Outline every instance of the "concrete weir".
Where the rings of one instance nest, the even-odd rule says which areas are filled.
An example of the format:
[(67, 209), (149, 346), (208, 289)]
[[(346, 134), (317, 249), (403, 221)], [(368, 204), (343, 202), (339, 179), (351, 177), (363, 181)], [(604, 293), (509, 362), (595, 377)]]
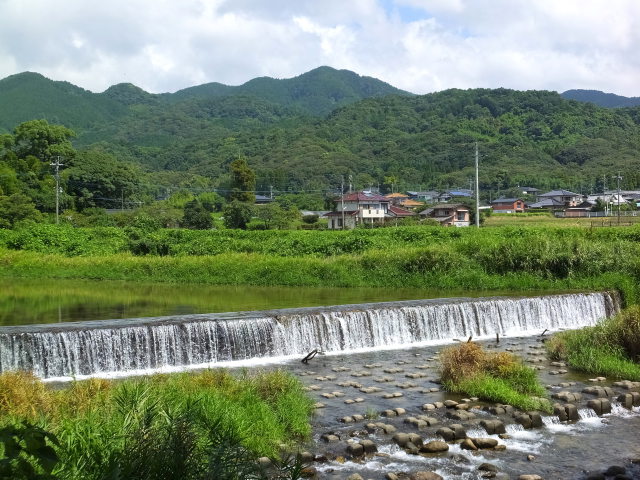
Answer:
[(592, 325), (618, 311), (618, 297), (616, 293), (600, 292), (526, 297), (505, 297), (438, 299), (261, 311), (208, 314), (6, 327), (0, 327), (0, 372), (19, 369), (28, 370), (43, 378), (117, 374), (158, 371), (168, 368), (208, 367), (224, 362), (246, 360), (264, 360), (297, 356), (301, 358), (314, 348), (333, 353), (373, 349), (405, 348), (409, 346), (460, 338), (513, 335)]

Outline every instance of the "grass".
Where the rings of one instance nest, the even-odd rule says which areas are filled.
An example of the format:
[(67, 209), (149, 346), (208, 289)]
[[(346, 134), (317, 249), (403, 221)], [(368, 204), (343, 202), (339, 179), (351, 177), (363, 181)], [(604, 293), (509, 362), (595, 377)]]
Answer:
[(534, 370), (522, 364), (521, 360), (513, 354), (506, 352), (491, 353), (484, 350), (479, 344), (468, 342), (444, 349), (440, 355), (442, 380), (445, 387), (450, 392), (463, 394), (480, 398), (487, 401), (508, 404), (523, 410), (537, 410), (551, 412), (551, 405), (545, 397), (546, 391), (539, 382)]
[[(282, 371), (262, 372), (250, 375), (244, 371), (239, 377), (222, 370), (209, 370), (194, 374), (158, 375), (146, 378), (126, 380), (118, 383), (102, 380), (77, 381), (67, 388), (56, 390), (44, 385), (31, 374), (17, 372), (0, 374), (0, 425), (35, 424), (54, 434), (60, 442), (57, 452), (61, 461), (55, 473), (61, 479), (101, 479), (113, 474), (118, 478), (205, 478), (197, 475), (207, 470), (211, 476), (206, 478), (259, 478), (245, 472), (234, 477), (228, 476), (243, 465), (255, 467), (255, 458), (262, 455), (278, 457), (282, 445), (308, 438), (311, 432), (308, 420), (312, 410), (312, 403), (297, 380)], [(233, 468), (224, 462), (235, 461)], [(209, 470), (215, 467), (217, 474)]]
[(571, 367), (588, 373), (616, 378), (636, 381), (640, 381), (640, 314), (640, 306), (634, 306), (627, 309), (616, 316), (603, 321), (598, 325), (577, 330), (557, 333), (545, 344), (552, 358), (566, 361)]

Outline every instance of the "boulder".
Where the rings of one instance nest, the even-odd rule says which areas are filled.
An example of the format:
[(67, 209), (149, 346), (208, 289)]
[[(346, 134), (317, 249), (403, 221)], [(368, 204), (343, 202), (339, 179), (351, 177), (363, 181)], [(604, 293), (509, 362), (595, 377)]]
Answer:
[(346, 450), (347, 454), (348, 454), (354, 457), (362, 456), (364, 453), (364, 447), (359, 443), (350, 443), (349, 445), (348, 443)]
[(428, 471), (420, 471), (418, 472), (412, 473), (409, 477), (410, 480), (443, 480), (443, 477), (438, 474), (434, 472)]
[(480, 424), (486, 431), (489, 434), (502, 434), (507, 433), (503, 422), (499, 420), (481, 420)]
[(468, 437), (465, 430), (463, 426), (459, 424), (450, 424), (449, 428), (454, 431), (455, 437), (456, 440), (460, 439), (464, 439)]
[(445, 441), (451, 441), (455, 440), (455, 432), (451, 429), (447, 427), (440, 427), (436, 432), (436, 434), (441, 436)]
[(479, 449), (489, 449), (494, 448), (498, 445), (498, 441), (496, 439), (492, 438), (473, 438), (472, 440), (475, 446)]
[(360, 444), (362, 445), (365, 454), (369, 454), (377, 452), (377, 446), (373, 441), (368, 439), (360, 440)]
[(410, 440), (410, 438), (408, 434), (399, 432), (393, 435), (392, 439), (399, 447), (404, 448), (406, 445)]
[(362, 476), (360, 474), (356, 473), (349, 475), (346, 480), (364, 480)]
[(499, 470), (498, 469), (495, 465), (488, 463), (482, 463), (478, 468), (478, 470), (482, 471), (491, 472), (496, 472)]
[(460, 443), (460, 448), (464, 450), (478, 450), (478, 448), (472, 440), (472, 439), (467, 438)]
[(568, 420), (575, 421), (579, 420), (580, 418), (578, 411), (577, 406), (569, 403), (565, 405), (565, 410), (567, 414)]
[(449, 447), (447, 443), (442, 441), (430, 441), (422, 446), (419, 451), (422, 453), (439, 453), (444, 452), (449, 450)]
[(419, 448), (423, 445), (423, 441), (421, 437), (418, 435), (414, 433), (410, 433), (409, 436), (409, 442), (413, 444)]

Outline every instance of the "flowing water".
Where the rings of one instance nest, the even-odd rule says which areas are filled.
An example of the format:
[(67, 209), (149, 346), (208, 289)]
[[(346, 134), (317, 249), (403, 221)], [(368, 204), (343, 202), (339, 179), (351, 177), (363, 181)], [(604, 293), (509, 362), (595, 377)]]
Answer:
[[(314, 438), (305, 448), (328, 457), (328, 461), (315, 464), (321, 479), (342, 480), (355, 471), (367, 479), (382, 480), (388, 472), (436, 471), (446, 479), (480, 479), (479, 465), (488, 461), (513, 478), (523, 473), (541, 474), (545, 479), (584, 478), (585, 471), (596, 471), (640, 455), (637, 439), (640, 431), (640, 411), (612, 403), (612, 413), (601, 417), (582, 404), (577, 422), (561, 422), (556, 416), (543, 417), (544, 427), (528, 430), (504, 417), (508, 438), (499, 438), (507, 450), (469, 452), (452, 443), (448, 452), (428, 458), (408, 454), (393, 443), (390, 435), (379, 432), (365, 435), (378, 445), (378, 454), (359, 460), (343, 459), (346, 439), (363, 435), (364, 423), (345, 425), (338, 420), (345, 415), (377, 413), (397, 406), (406, 409), (404, 417), (423, 414), (422, 404), (462, 398), (440, 391), (436, 357), (441, 345), (468, 338), (483, 339), (489, 348), (510, 350), (530, 359), (529, 354), (539, 352), (543, 331), (592, 325), (619, 310), (617, 294), (603, 293), (553, 295), (533, 298), (492, 298), (438, 299), (232, 313), (208, 314), (0, 327), (0, 371), (26, 367), (49, 380), (102, 376), (109, 377), (227, 365), (267, 365), (270, 361), (300, 377), (316, 401), (321, 403), (313, 419)], [(547, 363), (534, 363), (551, 390), (559, 389), (558, 382), (578, 380), (572, 390), (580, 392), (585, 378), (571, 375), (553, 376)], [(465, 425), (469, 436), (498, 438), (485, 432), (478, 424), (480, 418), (495, 418), (486, 412), (475, 409), (476, 421)], [(442, 423), (419, 433), (425, 440), (438, 439), (435, 428), (452, 422), (442, 409), (432, 413)], [(337, 432), (344, 441), (329, 446), (320, 439), (321, 433)], [(378, 419), (395, 425), (400, 431), (413, 431), (400, 417)], [(304, 365), (300, 360), (313, 348), (324, 352)], [(370, 394), (360, 388), (378, 387)], [(629, 467), (632, 476), (640, 472)]]
[(616, 311), (617, 299), (610, 293), (588, 293), (526, 298), (441, 299), (235, 313), (189, 315), (134, 319), (4, 327), (0, 327), (0, 370), (27, 369), (44, 378), (120, 374), (207, 367), (226, 362), (279, 360), (304, 355), (315, 348), (329, 354), (374, 349), (394, 349), (429, 343), (448, 341), (456, 337), (479, 337), (520, 334), (530, 331), (552, 330), (590, 325)]

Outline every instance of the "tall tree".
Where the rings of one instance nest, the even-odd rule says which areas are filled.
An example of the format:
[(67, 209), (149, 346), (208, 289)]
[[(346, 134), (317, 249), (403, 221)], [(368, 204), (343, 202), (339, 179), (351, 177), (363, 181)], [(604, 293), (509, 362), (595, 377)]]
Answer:
[(252, 203), (255, 202), (255, 195), (256, 177), (255, 173), (248, 165), (244, 157), (239, 157), (230, 163), (231, 177), (231, 191), (228, 198), (232, 201), (236, 200), (242, 202)]
[(61, 125), (55, 125), (49, 124), (45, 119), (27, 121), (17, 126), (14, 131), (14, 150), (20, 159), (31, 155), (47, 163), (52, 158), (59, 155), (68, 159), (74, 157), (75, 151), (69, 139), (75, 136), (74, 131)]

